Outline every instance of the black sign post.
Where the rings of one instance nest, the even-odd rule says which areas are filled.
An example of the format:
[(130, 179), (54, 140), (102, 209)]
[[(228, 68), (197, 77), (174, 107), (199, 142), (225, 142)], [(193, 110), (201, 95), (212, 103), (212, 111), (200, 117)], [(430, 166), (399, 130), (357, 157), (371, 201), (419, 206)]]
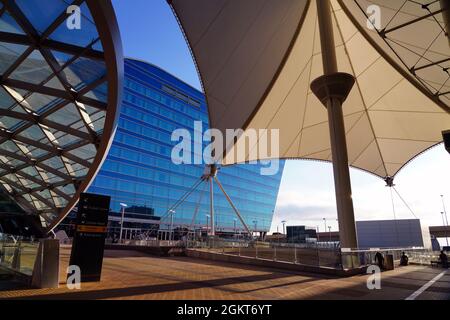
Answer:
[(76, 231), (73, 241), (70, 262), (71, 266), (75, 265), (79, 267), (81, 272), (81, 282), (93, 282), (100, 281), (106, 235), (110, 202), (110, 197), (101, 195), (83, 193), (80, 197), (77, 216)]

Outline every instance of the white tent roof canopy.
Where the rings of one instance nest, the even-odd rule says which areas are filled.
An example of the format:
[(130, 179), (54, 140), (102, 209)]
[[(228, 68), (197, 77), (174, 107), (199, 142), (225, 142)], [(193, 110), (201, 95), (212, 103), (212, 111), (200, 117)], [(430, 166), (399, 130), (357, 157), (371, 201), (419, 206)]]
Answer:
[[(320, 42), (315, 1), (301, 0), (172, 0), (171, 4), (191, 48), (202, 82), (209, 106), (211, 127), (221, 130), (225, 134), (225, 129), (280, 129), (280, 158), (299, 158), (331, 161), (330, 139), (326, 109), (310, 90), (311, 82), (323, 74)], [(357, 0), (332, 0), (333, 23), (339, 71), (354, 75), (356, 83), (343, 107), (348, 148), (349, 164), (384, 178), (395, 175), (404, 165), (419, 154), (442, 141), (442, 131), (450, 128), (450, 77), (446, 68), (450, 63), (450, 49), (439, 1), (424, 7), (429, 1), (379, 0), (375, 1)], [(367, 7), (377, 5), (381, 10), (381, 27), (374, 30), (367, 29)], [(253, 152), (248, 152), (246, 160), (257, 160)], [(236, 145), (227, 145), (224, 152), (229, 154)], [(225, 156), (226, 164), (235, 163)], [(246, 150), (251, 150), (257, 145), (251, 145)], [(246, 142), (238, 139), (237, 144)]]

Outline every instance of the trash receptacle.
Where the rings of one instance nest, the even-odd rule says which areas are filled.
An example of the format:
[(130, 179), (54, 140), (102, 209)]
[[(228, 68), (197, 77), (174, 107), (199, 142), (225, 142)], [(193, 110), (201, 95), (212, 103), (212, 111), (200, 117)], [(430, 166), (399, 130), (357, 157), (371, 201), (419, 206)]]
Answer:
[(386, 254), (384, 261), (384, 266), (385, 270), (393, 270), (394, 268), (394, 258), (392, 254)]

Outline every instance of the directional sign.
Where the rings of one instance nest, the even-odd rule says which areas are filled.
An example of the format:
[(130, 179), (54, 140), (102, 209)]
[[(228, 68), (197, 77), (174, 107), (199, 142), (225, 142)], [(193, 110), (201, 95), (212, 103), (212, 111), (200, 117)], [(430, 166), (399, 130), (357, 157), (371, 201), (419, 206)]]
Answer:
[(79, 267), (81, 272), (81, 282), (91, 282), (100, 281), (104, 250), (104, 246), (106, 235), (110, 202), (110, 197), (101, 195), (83, 193), (80, 197), (78, 208), (76, 225), (76, 231), (73, 242), (70, 263), (71, 266), (75, 265)]

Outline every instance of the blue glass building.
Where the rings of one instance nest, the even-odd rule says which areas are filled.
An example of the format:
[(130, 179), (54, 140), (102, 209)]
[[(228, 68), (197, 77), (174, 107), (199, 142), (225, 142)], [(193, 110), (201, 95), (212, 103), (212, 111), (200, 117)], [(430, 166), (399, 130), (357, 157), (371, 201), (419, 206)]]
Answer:
[[(171, 134), (176, 129), (185, 128), (194, 133), (194, 121), (202, 121), (204, 130), (208, 129), (208, 117), (205, 99), (202, 93), (157, 67), (141, 61), (125, 59), (125, 86), (118, 128), (108, 156), (88, 192), (112, 196), (111, 209), (117, 220), (121, 210), (121, 203), (127, 204), (126, 215), (128, 227), (139, 228), (139, 223), (153, 215), (166, 220), (168, 209), (183, 196), (203, 173), (205, 165), (176, 165), (171, 160), (172, 149), (178, 142), (171, 142)], [(261, 165), (244, 164), (221, 168), (219, 178), (224, 187), (243, 216), (250, 229), (266, 233), (270, 228), (284, 164), (281, 160), (278, 174), (271, 176), (260, 176)], [(206, 225), (209, 211), (209, 186), (204, 182), (173, 214), (174, 226), (189, 226), (202, 227)], [(243, 228), (234, 212), (217, 186), (214, 192), (216, 230), (228, 231)], [(196, 219), (192, 220), (196, 211)]]

